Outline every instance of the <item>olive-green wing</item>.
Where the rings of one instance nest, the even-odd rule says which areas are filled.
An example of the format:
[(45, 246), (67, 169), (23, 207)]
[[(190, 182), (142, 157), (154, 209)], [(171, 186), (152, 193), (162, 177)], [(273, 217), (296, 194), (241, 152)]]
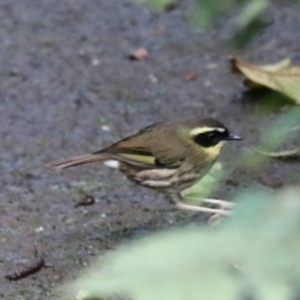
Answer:
[(102, 154), (127, 163), (147, 168), (177, 168), (180, 164), (182, 160), (182, 157), (178, 155), (169, 142), (160, 137), (161, 127), (164, 128), (166, 123), (158, 123), (153, 125), (152, 125), (113, 144), (107, 148), (96, 152), (93, 154)]
[[(160, 158), (158, 155), (151, 152), (147, 149), (118, 148), (118, 151), (110, 152), (100, 152), (104, 155), (113, 159), (133, 165), (140, 167), (147, 168), (177, 168), (180, 164), (180, 160), (173, 160)], [(100, 154), (99, 152), (96, 152), (95, 155)]]

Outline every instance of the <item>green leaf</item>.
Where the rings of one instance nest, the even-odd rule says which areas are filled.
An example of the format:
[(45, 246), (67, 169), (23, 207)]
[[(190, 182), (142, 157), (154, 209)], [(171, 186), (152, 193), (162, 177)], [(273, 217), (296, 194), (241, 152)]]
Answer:
[(269, 0), (253, 0), (249, 2), (248, 3), (246, 7), (245, 7), (243, 11), (240, 15), (238, 19), (238, 25), (241, 29), (246, 27), (252, 22), (257, 19), (258, 16), (270, 5)]

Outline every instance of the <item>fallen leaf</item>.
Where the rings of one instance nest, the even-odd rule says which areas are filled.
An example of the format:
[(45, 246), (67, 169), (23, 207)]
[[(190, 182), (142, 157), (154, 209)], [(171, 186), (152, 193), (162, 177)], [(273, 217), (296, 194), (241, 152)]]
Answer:
[[(281, 159), (288, 158), (300, 158), (300, 147), (298, 147), (296, 148), (291, 150), (273, 151), (264, 150), (256, 148), (254, 148), (255, 151), (265, 156), (272, 158), (283, 158)], [(300, 130), (300, 126), (296, 126), (292, 128), (287, 131), (291, 133), (296, 132)]]
[[(291, 59), (287, 58), (276, 63), (268, 65), (255, 65), (238, 59), (234, 57), (229, 57), (230, 61), (232, 65), (233, 72), (239, 72), (243, 74), (248, 79), (246, 82), (247, 86), (252, 88), (252, 85), (256, 87), (260, 86), (268, 88), (279, 92), (292, 99), (295, 103), (300, 104), (300, 67), (298, 66), (292, 65), (290, 60)], [(249, 81), (252, 83), (249, 86)]]
[(84, 206), (86, 206), (91, 205), (95, 203), (95, 198), (91, 195), (86, 195), (83, 199), (79, 200), (75, 205), (75, 207)]
[(148, 52), (145, 48), (141, 47), (139, 48), (134, 50), (130, 52), (129, 57), (129, 59), (134, 60), (142, 60), (148, 57)]
[(257, 152), (268, 157), (275, 158), (285, 158), (294, 157), (300, 155), (300, 147), (291, 150), (277, 151), (266, 151), (258, 149), (255, 149)]
[(285, 184), (282, 181), (273, 177), (268, 175), (269, 176), (263, 176), (260, 178), (259, 179), (260, 183), (262, 183), (264, 185), (268, 186), (272, 188), (280, 188)]
[(190, 74), (186, 74), (184, 79), (188, 82), (188, 81), (192, 81), (196, 79), (198, 75), (195, 73), (188, 73)]

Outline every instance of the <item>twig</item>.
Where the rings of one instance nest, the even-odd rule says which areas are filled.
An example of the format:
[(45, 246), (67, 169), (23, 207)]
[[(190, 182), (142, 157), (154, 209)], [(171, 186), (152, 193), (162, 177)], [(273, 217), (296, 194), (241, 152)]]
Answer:
[(9, 280), (18, 280), (22, 278), (26, 277), (37, 272), (38, 271), (45, 265), (44, 254), (41, 248), (39, 243), (35, 242), (34, 244), (34, 248), (35, 258), (34, 260), (28, 263), (16, 268), (9, 272), (4, 275), (5, 278)]
[(91, 195), (86, 195), (86, 196), (75, 204), (75, 208), (81, 206), (86, 206), (91, 205), (95, 203), (95, 198)]

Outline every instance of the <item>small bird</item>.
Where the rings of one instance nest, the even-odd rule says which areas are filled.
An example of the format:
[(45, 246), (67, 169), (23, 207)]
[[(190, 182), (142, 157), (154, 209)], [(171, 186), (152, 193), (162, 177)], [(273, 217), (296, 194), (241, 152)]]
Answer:
[(90, 154), (76, 156), (63, 160), (58, 160), (49, 165), (58, 170), (60, 170), (71, 167), (96, 162), (101, 162), (108, 166), (118, 168), (130, 180), (140, 185), (160, 191), (168, 194), (175, 203), (178, 208), (213, 213), (224, 214), (228, 214), (225, 208), (232, 207), (230, 203), (224, 200), (208, 199), (203, 199), (202, 201), (220, 206), (220, 209), (210, 208), (183, 203), (183, 196), (182, 192), (193, 185), (203, 177), (210, 169), (217, 159), (224, 142), (230, 140), (240, 140), (240, 137), (231, 133), (221, 122), (211, 118), (201, 119), (197, 117), (187, 117), (173, 122), (163, 122), (154, 124), (144, 128), (122, 139), (103, 149)]

